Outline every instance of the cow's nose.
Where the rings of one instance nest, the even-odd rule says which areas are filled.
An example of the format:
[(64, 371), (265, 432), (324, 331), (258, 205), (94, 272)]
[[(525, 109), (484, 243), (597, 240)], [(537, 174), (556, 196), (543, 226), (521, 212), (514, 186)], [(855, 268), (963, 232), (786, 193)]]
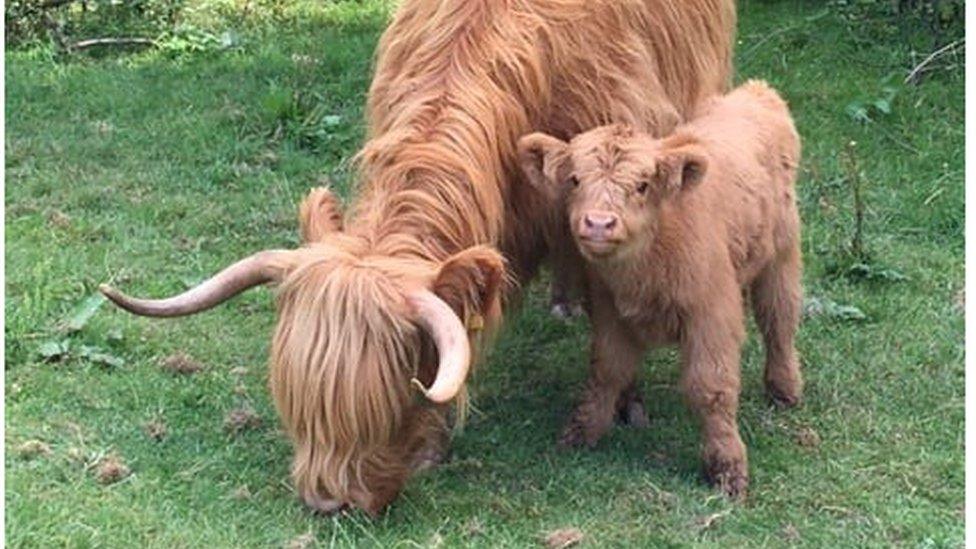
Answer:
[(602, 212), (591, 212), (584, 215), (584, 224), (587, 229), (592, 230), (599, 233), (611, 231), (618, 223), (618, 217), (614, 214)]

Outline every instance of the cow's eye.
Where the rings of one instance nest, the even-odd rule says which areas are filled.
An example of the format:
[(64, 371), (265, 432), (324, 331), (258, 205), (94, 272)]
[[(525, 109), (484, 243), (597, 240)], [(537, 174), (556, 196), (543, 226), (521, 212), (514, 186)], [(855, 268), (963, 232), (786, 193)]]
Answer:
[(639, 194), (643, 194), (647, 191), (648, 187), (648, 183), (645, 181), (641, 181), (638, 185), (636, 189), (636, 190)]
[(577, 177), (575, 176), (571, 176), (569, 180), (570, 184), (574, 187), (578, 187), (579, 185), (579, 181)]

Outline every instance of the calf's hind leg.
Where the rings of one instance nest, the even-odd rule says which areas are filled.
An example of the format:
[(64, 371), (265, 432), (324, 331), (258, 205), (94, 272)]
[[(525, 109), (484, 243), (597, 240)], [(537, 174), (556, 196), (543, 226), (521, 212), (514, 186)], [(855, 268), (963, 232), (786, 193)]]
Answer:
[[(683, 328), (682, 345), (683, 370), (681, 384), (689, 404), (701, 419), (702, 429), (704, 471), (708, 481), (731, 497), (744, 497), (748, 484), (748, 471), (746, 451), (737, 427), (737, 415), (740, 386), (739, 364), (741, 344), (744, 332), (740, 300), (739, 306), (717, 307), (720, 312), (693, 314)], [(738, 291), (733, 294), (738, 298)]]
[(752, 302), (756, 322), (763, 336), (766, 355), (764, 379), (767, 392), (771, 400), (781, 406), (788, 407), (796, 405), (801, 399), (803, 385), (799, 361), (794, 342), (795, 334), (799, 323), (802, 303), (800, 251), (793, 249), (784, 257), (766, 268), (752, 285)]

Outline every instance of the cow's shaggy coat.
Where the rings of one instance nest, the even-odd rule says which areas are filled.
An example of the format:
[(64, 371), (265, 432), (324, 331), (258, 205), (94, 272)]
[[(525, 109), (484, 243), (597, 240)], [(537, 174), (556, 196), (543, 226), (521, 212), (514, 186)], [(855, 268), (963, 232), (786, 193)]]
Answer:
[[(368, 99), (369, 138), (358, 156), (360, 177), (357, 202), (344, 221), (328, 192), (316, 190), (300, 210), (306, 247), (247, 259), (220, 280), (219, 293), (264, 281), (280, 281), (279, 316), (271, 357), (271, 388), (283, 422), (296, 448), (292, 478), (306, 503), (327, 512), (349, 503), (375, 513), (393, 499), (411, 472), (441, 458), (446, 438), (446, 406), (425, 401), (411, 387), (411, 377), (428, 387), (438, 374), (438, 351), (420, 323), (408, 296), (432, 292), (455, 312), (474, 340), (499, 320), (504, 287), (516, 287), (535, 273), (542, 258), (551, 252), (561, 258), (559, 222), (542, 215), (538, 195), (520, 184), (515, 146), (518, 136), (539, 129), (567, 138), (590, 126), (616, 121), (632, 123), (655, 133), (667, 133), (706, 96), (724, 89), (729, 78), (735, 14), (732, 0), (405, 0), (378, 45), (376, 73)], [(107, 292), (119, 303), (147, 314), (156, 306)], [(156, 308), (169, 315), (192, 312), (190, 306), (168, 303)], [(207, 293), (206, 307), (218, 301)], [(440, 391), (442, 401), (453, 392)]]
[(565, 430), (561, 442), (566, 445), (595, 444), (630, 398), (645, 349), (652, 344), (678, 343), (682, 353), (682, 386), (691, 407), (702, 418), (704, 463), (707, 477), (730, 495), (744, 494), (748, 479), (746, 453), (737, 428), (740, 347), (744, 337), (742, 291), (751, 293), (753, 309), (766, 345), (765, 382), (772, 399), (790, 406), (800, 399), (802, 383), (794, 341), (801, 305), (800, 223), (795, 201), (794, 183), (800, 152), (799, 140), (785, 102), (763, 82), (751, 82), (704, 106), (700, 115), (662, 140), (621, 125), (604, 126), (575, 137), (569, 144), (545, 134), (533, 134), (520, 141), (521, 156), (529, 178), (564, 211), (591, 272), (588, 302), (593, 320), (592, 371), (585, 396)]

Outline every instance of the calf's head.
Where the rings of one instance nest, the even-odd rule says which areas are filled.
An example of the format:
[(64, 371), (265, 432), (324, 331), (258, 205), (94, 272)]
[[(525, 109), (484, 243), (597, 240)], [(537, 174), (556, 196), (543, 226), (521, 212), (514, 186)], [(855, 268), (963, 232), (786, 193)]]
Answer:
[(654, 236), (660, 210), (678, 195), (700, 182), (708, 165), (703, 148), (691, 138), (678, 134), (662, 139), (657, 139), (626, 126), (612, 125), (596, 128), (577, 136), (568, 143), (546, 134), (536, 133), (522, 137), (518, 145), (521, 166), (528, 180), (554, 204), (567, 212), (571, 231), (582, 254), (590, 261), (622, 259)]
[(192, 314), (214, 306), (247, 289), (263, 283), (276, 283), (278, 317), (270, 356), (270, 385), (282, 422), (296, 449), (291, 473), (300, 496), (312, 508), (327, 512), (351, 505), (376, 514), (396, 496), (411, 473), (428, 462), (446, 435), (446, 402), (464, 397), (464, 384), (471, 361), (470, 342), (482, 325), (500, 317), (500, 296), (505, 267), (500, 254), (487, 247), (472, 247), (440, 262), (376, 254), (366, 238), (341, 231), (341, 222), (330, 223), (328, 212), (310, 211), (306, 202), (301, 210), (303, 235), (309, 242), (299, 249), (263, 251), (235, 263), (202, 284), (178, 296), (160, 300), (135, 299), (104, 285), (102, 291), (120, 307), (143, 316), (169, 317)]

